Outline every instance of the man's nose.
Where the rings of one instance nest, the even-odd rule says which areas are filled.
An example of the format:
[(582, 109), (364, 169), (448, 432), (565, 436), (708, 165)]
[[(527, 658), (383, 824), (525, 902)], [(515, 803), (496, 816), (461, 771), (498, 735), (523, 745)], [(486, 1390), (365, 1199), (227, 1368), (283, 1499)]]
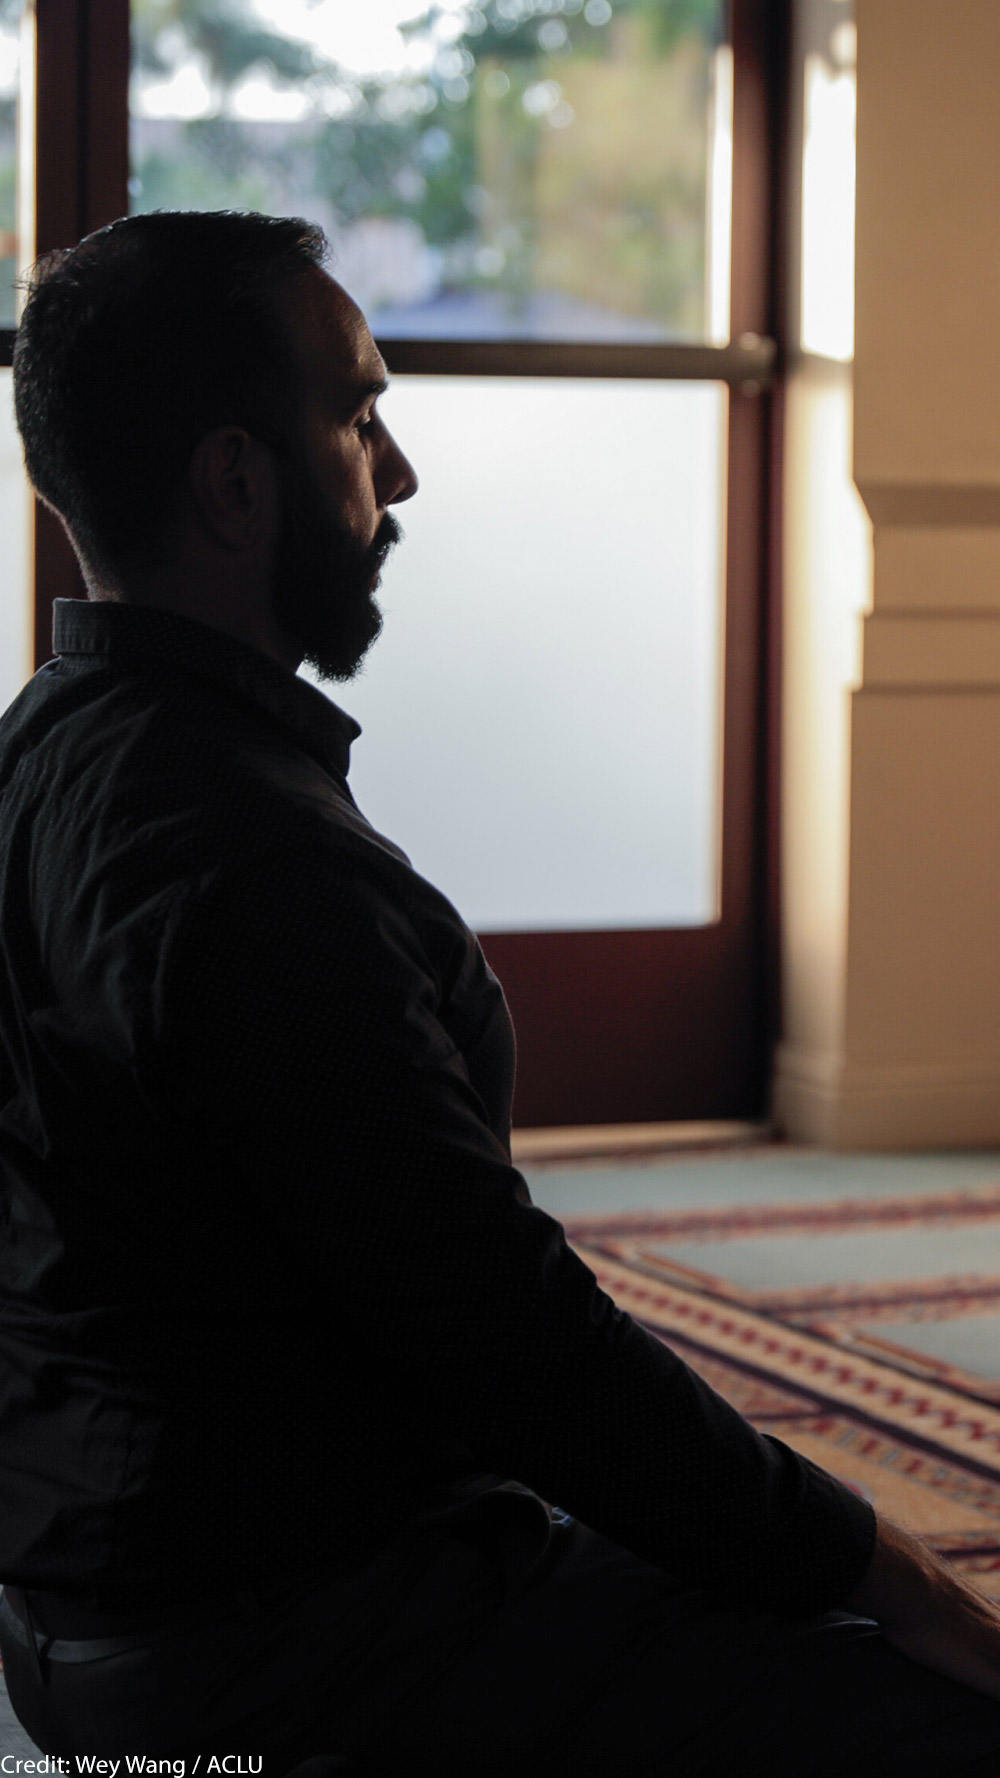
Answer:
[(380, 506), (396, 504), (411, 498), (417, 491), (419, 485), (415, 470), (390, 433), (385, 434), (385, 446), (379, 466), (377, 493)]

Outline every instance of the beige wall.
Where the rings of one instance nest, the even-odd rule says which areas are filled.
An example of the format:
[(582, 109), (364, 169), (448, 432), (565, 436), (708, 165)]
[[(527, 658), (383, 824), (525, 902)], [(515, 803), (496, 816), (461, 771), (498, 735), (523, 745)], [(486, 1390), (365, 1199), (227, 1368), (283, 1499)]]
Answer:
[[(857, 322), (853, 433), (855, 479), (874, 527), (874, 574), (859, 663), (850, 638), (865, 600), (836, 537), (826, 559), (818, 537), (809, 538), (794, 444), (818, 373), (804, 370), (790, 400), (786, 729), (785, 857), (785, 1036), (775, 1067), (775, 1111), (791, 1136), (841, 1147), (973, 1146), (1000, 1142), (1000, 332), (1000, 116), (995, 92), (1000, 53), (1000, 4), (986, 0), (858, 0)], [(836, 478), (827, 477), (823, 499), (831, 503)]]
[(799, 362), (789, 378), (786, 397), (785, 579), (782, 774), (782, 931), (783, 1039), (777, 1056), (775, 1110), (781, 1124), (799, 1139), (826, 1143), (834, 1140), (828, 1112), (841, 1072), (847, 977), (851, 688), (860, 677), (861, 615), (870, 595), (870, 524), (850, 477), (852, 405), (850, 367), (816, 360)]

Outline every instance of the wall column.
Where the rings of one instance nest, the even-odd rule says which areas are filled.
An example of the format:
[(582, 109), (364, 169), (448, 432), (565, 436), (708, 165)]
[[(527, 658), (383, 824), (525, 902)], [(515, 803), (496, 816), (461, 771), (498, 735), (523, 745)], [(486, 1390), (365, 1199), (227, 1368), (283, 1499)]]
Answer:
[[(858, 68), (857, 307), (854, 391), (854, 477), (874, 528), (874, 585), (855, 686), (843, 688), (844, 769), (839, 787), (816, 786), (820, 821), (842, 837), (828, 919), (810, 968), (801, 946), (786, 953), (786, 1028), (776, 1076), (776, 1114), (790, 1136), (844, 1149), (1000, 1145), (1000, 223), (1000, 110), (995, 99), (1000, 61), (1000, 5), (983, 0), (857, 0)], [(795, 879), (817, 865), (804, 818), (785, 825), (792, 935), (809, 923)]]

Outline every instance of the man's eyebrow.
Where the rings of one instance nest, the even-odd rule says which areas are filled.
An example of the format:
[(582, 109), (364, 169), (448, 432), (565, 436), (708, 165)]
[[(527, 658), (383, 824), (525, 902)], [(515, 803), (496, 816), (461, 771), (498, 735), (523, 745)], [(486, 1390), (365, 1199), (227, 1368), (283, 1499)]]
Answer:
[(373, 378), (368, 381), (361, 381), (353, 385), (350, 392), (350, 401), (352, 409), (362, 404), (373, 397), (379, 397), (385, 394), (389, 386), (389, 378), (387, 374), (379, 378)]

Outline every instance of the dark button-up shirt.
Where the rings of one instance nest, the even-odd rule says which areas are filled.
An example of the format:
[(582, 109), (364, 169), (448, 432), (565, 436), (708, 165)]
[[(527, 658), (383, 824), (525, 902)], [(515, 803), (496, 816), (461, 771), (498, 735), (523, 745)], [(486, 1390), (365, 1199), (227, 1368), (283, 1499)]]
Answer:
[(870, 1508), (776, 1440), (760, 1435), (603, 1292), (511, 1164), (508, 1135), (515, 1051), (503, 994), (461, 916), (358, 811), (347, 785), (349, 750), (360, 729), (319, 692), (258, 652), (195, 620), (119, 604), (62, 602), (56, 615), (56, 659), (40, 670), (0, 722), (0, 1579), (109, 1600), (164, 1600), (368, 1552), (439, 1498), (513, 1477), (666, 1569), (784, 1609), (820, 1608), (842, 1599), (868, 1566), (875, 1530)]

